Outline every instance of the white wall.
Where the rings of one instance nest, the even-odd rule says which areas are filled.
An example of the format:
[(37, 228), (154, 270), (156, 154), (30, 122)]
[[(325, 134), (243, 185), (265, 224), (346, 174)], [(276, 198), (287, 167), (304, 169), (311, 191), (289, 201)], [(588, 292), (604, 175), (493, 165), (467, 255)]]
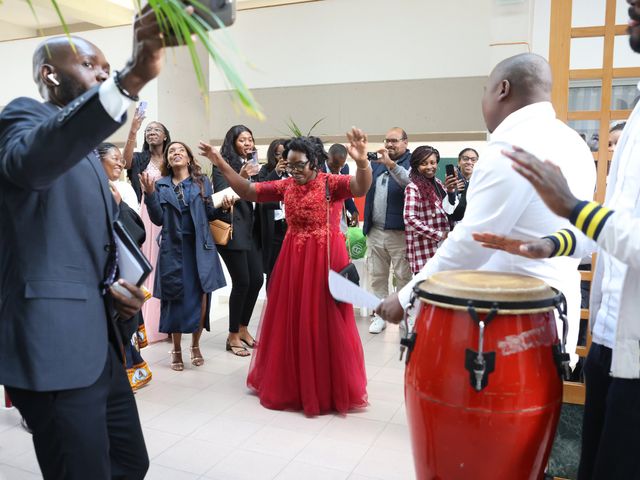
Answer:
[[(45, 37), (40, 37), (7, 42), (0, 42), (0, 59), (5, 66), (11, 65), (11, 68), (5, 68), (0, 89), (0, 105), (5, 105), (14, 98), (21, 96), (26, 96), (41, 99), (32, 77), (32, 55), (36, 47)], [(123, 67), (131, 54), (132, 36), (132, 26), (123, 26), (83, 32), (77, 35), (93, 43), (102, 50), (110, 64), (113, 71)], [(156, 118), (158, 113), (157, 90), (157, 81), (152, 81), (140, 92), (140, 97), (148, 101), (147, 117), (151, 119)], [(110, 139), (113, 141), (122, 141), (126, 136), (128, 124), (120, 129), (116, 135)], [(141, 135), (137, 145), (142, 146)]]
[[(251, 88), (257, 88), (414, 79), (480, 76), (488, 74), (489, 42), (490, 34), (488, 30), (491, 0), (442, 1), (438, 0), (325, 0), (317, 2), (243, 11), (238, 12), (237, 23), (227, 30), (228, 35), (254, 68), (239, 64), (244, 79)], [(214, 91), (225, 90), (226, 86), (216, 67), (210, 68), (210, 89)], [(223, 34), (215, 33), (214, 40), (222, 41)]]

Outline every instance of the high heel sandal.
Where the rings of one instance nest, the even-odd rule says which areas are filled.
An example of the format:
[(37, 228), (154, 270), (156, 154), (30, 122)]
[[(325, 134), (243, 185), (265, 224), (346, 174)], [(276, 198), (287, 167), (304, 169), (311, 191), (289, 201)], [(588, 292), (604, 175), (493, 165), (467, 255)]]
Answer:
[(237, 356), (242, 357), (246, 357), (250, 356), (250, 352), (244, 346), (232, 345), (230, 343), (230, 339), (227, 339), (226, 344), (226, 350)]
[(171, 357), (171, 369), (175, 371), (183, 371), (184, 369), (184, 365), (181, 354), (182, 354), (181, 350), (177, 351), (170, 351)]
[(190, 354), (191, 364), (194, 366), (198, 367), (203, 365), (204, 363), (204, 359), (200, 351), (200, 348), (191, 346), (190, 349)]

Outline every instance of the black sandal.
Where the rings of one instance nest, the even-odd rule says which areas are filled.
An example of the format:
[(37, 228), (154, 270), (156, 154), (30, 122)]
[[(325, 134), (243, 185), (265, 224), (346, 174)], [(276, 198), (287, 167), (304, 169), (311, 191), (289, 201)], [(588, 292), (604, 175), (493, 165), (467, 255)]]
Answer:
[(246, 347), (242, 346), (235, 345), (231, 345), (229, 339), (227, 339), (226, 346), (226, 350), (237, 356), (242, 357), (246, 357), (250, 356), (250, 352), (248, 351)]

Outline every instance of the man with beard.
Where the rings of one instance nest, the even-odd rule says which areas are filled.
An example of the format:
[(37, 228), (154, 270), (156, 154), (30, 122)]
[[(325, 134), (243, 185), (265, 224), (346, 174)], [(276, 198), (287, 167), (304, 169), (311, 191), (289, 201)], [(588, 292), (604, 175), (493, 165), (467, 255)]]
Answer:
[(510, 160), (501, 152), (512, 145), (520, 145), (557, 162), (567, 176), (572, 190), (581, 197), (593, 196), (596, 174), (591, 152), (576, 132), (557, 119), (551, 101), (551, 69), (545, 59), (536, 54), (521, 54), (506, 59), (499, 63), (490, 74), (482, 101), (483, 116), (491, 136), (480, 162), (475, 167), (467, 194), (468, 203), (464, 218), (456, 226), (434, 255), (408, 285), (397, 294), (385, 299), (377, 311), (383, 318), (396, 323), (400, 321), (411, 297), (413, 286), (437, 272), (447, 270), (480, 270), (519, 273), (541, 279), (566, 294), (568, 308), (569, 332), (566, 350), (572, 354), (572, 362), (576, 362), (578, 357), (575, 353), (579, 327), (580, 300), (578, 259), (558, 258), (536, 261), (528, 259), (517, 259), (506, 253), (485, 249), (472, 239), (472, 232), (492, 231), (531, 238), (539, 237), (553, 229), (570, 228), (569, 222), (554, 215), (544, 204), (531, 185), (513, 171)]
[[(486, 246), (531, 258), (543, 259), (572, 253), (577, 258), (597, 247), (597, 262), (591, 287), (590, 317), (593, 339), (584, 367), (586, 390), (582, 435), (582, 449), (578, 480), (640, 479), (640, 457), (638, 453), (638, 438), (640, 434), (640, 322), (638, 318), (640, 303), (640, 147), (640, 105), (636, 105), (620, 137), (612, 160), (604, 205), (578, 199), (592, 196), (574, 196), (559, 168), (549, 161), (543, 162), (520, 148), (505, 154), (513, 160), (516, 171), (530, 181), (541, 197), (553, 212), (568, 219), (585, 234), (569, 237), (570, 243), (562, 244), (561, 232), (539, 240), (527, 242), (495, 234), (476, 234), (476, 238)], [(627, 0), (630, 5), (629, 16), (630, 47), (640, 54), (640, 0)]]
[(164, 59), (163, 39), (154, 12), (147, 7), (135, 18), (132, 59), (112, 77), (109, 63), (97, 47), (81, 38), (52, 37), (39, 45), (33, 56), (33, 74), (44, 103), (28, 98), (15, 99), (0, 113), (0, 319), (0, 384), (4, 384), (13, 402), (31, 429), (37, 458), (45, 479), (142, 479), (150, 465), (133, 396), (122, 362), (121, 342), (115, 322), (135, 315), (145, 298), (140, 288), (116, 277), (118, 256), (112, 226), (118, 212), (103, 168), (94, 149), (125, 122), (125, 111), (143, 87), (159, 74)]
[[(403, 217), (404, 203), (404, 190), (410, 181), (408, 172), (410, 157), (407, 134), (403, 129), (396, 127), (389, 130), (385, 136), (384, 147), (378, 151), (379, 157), (377, 161), (371, 161), (373, 182), (366, 196), (363, 231), (367, 238), (367, 267), (371, 282), (371, 289), (378, 298), (384, 298), (388, 295), (389, 276), (392, 265), (398, 290), (403, 287), (411, 280), (411, 270), (406, 257), (405, 229)], [(370, 333), (379, 333), (387, 326), (382, 318), (375, 316), (369, 328)]]

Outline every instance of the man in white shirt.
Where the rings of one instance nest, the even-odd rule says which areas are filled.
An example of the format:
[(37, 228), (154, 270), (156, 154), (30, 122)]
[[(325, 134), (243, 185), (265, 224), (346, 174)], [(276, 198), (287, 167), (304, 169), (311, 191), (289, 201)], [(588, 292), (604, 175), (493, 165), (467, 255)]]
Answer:
[[(640, 429), (640, 298), (640, 105), (636, 105), (618, 142), (611, 165), (604, 208), (595, 202), (582, 201), (571, 191), (558, 168), (550, 162), (541, 162), (528, 153), (520, 150), (507, 154), (515, 161), (514, 168), (530, 181), (553, 212), (571, 221), (584, 235), (579, 234), (566, 245), (561, 245), (557, 234), (536, 241), (526, 242), (498, 235), (482, 234), (475, 237), (489, 246), (531, 258), (542, 258), (571, 254), (578, 257), (598, 246), (597, 261), (591, 288), (590, 319), (593, 340), (584, 367), (586, 390), (582, 435), (582, 448), (578, 480), (640, 479), (640, 457), (637, 452)], [(640, 1), (630, 0), (630, 46), (635, 52), (640, 53)]]
[(422, 280), (439, 271), (471, 269), (519, 273), (539, 278), (563, 292), (567, 298), (570, 325), (566, 351), (573, 353), (577, 343), (580, 301), (578, 260), (566, 258), (550, 259), (540, 262), (486, 249), (472, 239), (472, 232), (489, 231), (529, 238), (539, 237), (548, 231), (551, 225), (558, 229), (570, 226), (569, 222), (554, 215), (544, 204), (531, 185), (512, 170), (510, 161), (501, 151), (515, 145), (522, 146), (558, 163), (569, 180), (572, 191), (587, 198), (593, 194), (596, 178), (593, 158), (587, 146), (577, 133), (557, 119), (551, 103), (551, 74), (549, 65), (544, 58), (533, 54), (522, 54), (507, 59), (498, 64), (490, 75), (482, 101), (483, 113), (491, 138), (482, 155), (483, 160), (476, 165), (467, 193), (468, 205), (464, 218), (453, 230), (436, 253), (410, 283), (397, 294), (388, 296), (377, 310), (378, 314), (387, 320), (396, 323), (402, 319), (403, 309), (408, 306), (414, 286)]

